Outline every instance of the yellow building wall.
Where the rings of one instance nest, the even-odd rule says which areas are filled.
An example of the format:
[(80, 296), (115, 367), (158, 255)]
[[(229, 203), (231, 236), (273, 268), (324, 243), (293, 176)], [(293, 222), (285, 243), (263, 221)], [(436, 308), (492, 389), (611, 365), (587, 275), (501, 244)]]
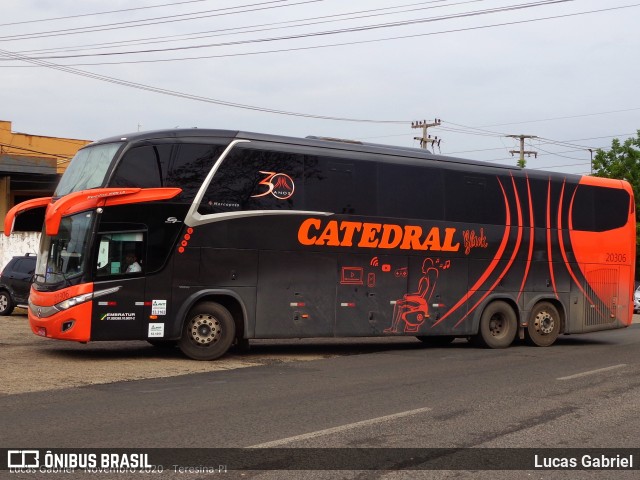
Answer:
[[(51, 137), (12, 132), (12, 122), (0, 120), (0, 156), (8, 155), (14, 158), (27, 157), (42, 159), (50, 159), (53, 167), (53, 161), (56, 165), (56, 173), (62, 174), (69, 164), (70, 160), (81, 147), (91, 142), (87, 140)], [(12, 204), (10, 186), (10, 174), (3, 174), (0, 170), (0, 220), (3, 220)]]
[(62, 174), (68, 165), (70, 160), (81, 147), (91, 142), (90, 140), (51, 137), (12, 132), (12, 122), (0, 120), (0, 155), (24, 156), (29, 157), (48, 158), (55, 159), (57, 163), (57, 173)]

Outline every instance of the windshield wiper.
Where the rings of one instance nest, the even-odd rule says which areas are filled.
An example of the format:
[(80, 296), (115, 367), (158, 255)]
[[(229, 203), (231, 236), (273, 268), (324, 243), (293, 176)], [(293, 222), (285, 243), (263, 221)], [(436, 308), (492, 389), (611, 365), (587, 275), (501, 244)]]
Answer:
[(65, 273), (61, 271), (61, 272), (58, 273), (63, 277), (64, 281), (64, 287), (68, 287), (72, 285), (71, 284), (68, 278)]

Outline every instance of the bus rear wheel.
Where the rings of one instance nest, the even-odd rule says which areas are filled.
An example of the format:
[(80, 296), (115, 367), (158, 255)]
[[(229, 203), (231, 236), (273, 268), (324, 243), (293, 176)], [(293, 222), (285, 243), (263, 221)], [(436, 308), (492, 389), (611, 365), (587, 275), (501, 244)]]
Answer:
[(184, 325), (181, 339), (178, 344), (182, 352), (190, 358), (197, 360), (214, 360), (225, 354), (230, 347), (235, 337), (235, 323), (231, 314), (224, 306), (214, 302), (202, 302), (191, 309)]
[(528, 323), (526, 339), (529, 344), (537, 346), (546, 347), (552, 345), (556, 340), (559, 335), (561, 325), (559, 312), (554, 305), (548, 302), (541, 302), (535, 306), (531, 313)]
[(477, 343), (483, 346), (496, 349), (509, 347), (514, 340), (517, 332), (517, 317), (512, 307), (507, 303), (503, 301), (495, 301), (486, 307), (481, 317), (480, 322), (479, 333), (477, 337)]

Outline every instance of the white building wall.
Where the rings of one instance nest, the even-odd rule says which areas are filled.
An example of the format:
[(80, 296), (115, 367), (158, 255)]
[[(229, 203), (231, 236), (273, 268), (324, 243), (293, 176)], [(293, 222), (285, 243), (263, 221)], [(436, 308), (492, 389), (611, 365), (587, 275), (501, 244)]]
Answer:
[(14, 232), (9, 238), (0, 232), (0, 270), (6, 265), (13, 256), (19, 255), (23, 255), (27, 253), (37, 253), (39, 246), (40, 232)]

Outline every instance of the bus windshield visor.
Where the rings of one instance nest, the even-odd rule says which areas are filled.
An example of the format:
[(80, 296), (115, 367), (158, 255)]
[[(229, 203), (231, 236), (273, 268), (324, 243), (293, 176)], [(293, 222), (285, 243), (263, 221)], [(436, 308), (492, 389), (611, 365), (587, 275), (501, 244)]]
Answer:
[(94, 214), (90, 212), (84, 212), (62, 218), (58, 234), (54, 236), (48, 236), (43, 231), (36, 269), (35, 281), (40, 284), (47, 284), (51, 285), (63, 282), (67, 283), (70, 278), (76, 278), (85, 272), (87, 264), (86, 260), (89, 243), (88, 242)]
[(64, 173), (55, 191), (54, 196), (59, 197), (78, 191), (100, 187), (104, 186), (106, 174), (118, 149), (121, 147), (122, 143), (110, 143), (91, 146), (79, 150)]

